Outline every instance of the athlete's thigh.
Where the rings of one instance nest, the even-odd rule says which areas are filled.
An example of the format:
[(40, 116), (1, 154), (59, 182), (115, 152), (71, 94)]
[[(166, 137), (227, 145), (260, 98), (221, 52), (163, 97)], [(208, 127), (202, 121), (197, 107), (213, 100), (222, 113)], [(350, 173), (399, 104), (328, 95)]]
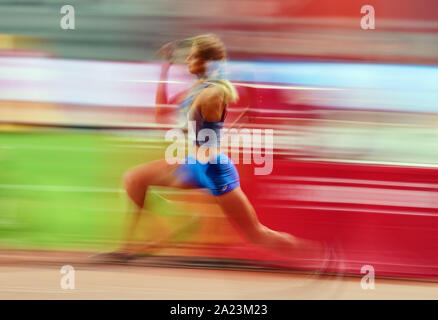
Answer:
[(247, 232), (256, 231), (261, 225), (258, 219), (255, 211), (252, 205), (240, 187), (238, 187), (225, 194), (214, 197), (228, 218), (235, 223), (238, 227)]
[(194, 187), (180, 179), (175, 173), (179, 166), (178, 164), (170, 164), (164, 159), (160, 159), (144, 164), (139, 165), (128, 170), (125, 176), (129, 176), (138, 183), (142, 184), (144, 186), (160, 186), (178, 188), (192, 188)]

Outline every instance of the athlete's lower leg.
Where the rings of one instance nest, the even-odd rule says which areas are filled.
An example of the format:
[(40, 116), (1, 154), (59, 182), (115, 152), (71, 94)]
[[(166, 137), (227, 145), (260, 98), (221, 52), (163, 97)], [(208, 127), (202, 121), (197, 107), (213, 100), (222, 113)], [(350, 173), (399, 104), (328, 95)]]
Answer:
[(215, 197), (222, 208), (224, 212), (230, 219), (240, 229), (250, 242), (257, 245), (277, 252), (283, 255), (293, 255), (303, 251), (303, 250), (318, 247), (315, 242), (302, 239), (286, 233), (273, 230), (263, 225), (258, 219), (255, 210), (243, 192), (239, 187), (234, 190), (221, 196)]
[(128, 225), (126, 229), (122, 247), (119, 251), (124, 253), (131, 254), (135, 252), (135, 248), (137, 245), (134, 240), (136, 231), (144, 211), (146, 194), (149, 187), (148, 180), (144, 181), (144, 177), (142, 176), (138, 166), (126, 172), (123, 176), (123, 181), (127, 196), (131, 202), (129, 206), (133, 207), (132, 212), (129, 213), (128, 221)]
[(132, 216), (128, 225), (124, 243), (120, 251), (129, 254), (134, 254), (142, 252), (149, 249), (161, 247), (170, 237), (170, 232), (166, 231), (162, 231), (160, 235), (151, 243), (139, 243), (135, 241), (135, 234), (140, 222), (142, 216), (146, 215), (150, 220), (150, 225), (158, 225), (162, 223), (158, 217), (153, 213), (147, 210), (146, 196), (150, 186), (162, 186), (179, 188), (186, 187), (173, 177), (172, 173), (176, 166), (167, 164), (164, 160), (159, 160), (147, 164), (138, 166), (127, 171), (123, 176), (123, 180), (127, 196), (132, 202), (134, 207)]

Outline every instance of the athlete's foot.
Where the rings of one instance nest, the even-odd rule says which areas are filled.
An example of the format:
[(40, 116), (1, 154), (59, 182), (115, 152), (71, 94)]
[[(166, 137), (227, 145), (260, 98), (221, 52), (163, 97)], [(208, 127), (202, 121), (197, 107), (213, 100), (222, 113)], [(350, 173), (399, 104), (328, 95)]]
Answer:
[(335, 246), (330, 244), (326, 242), (322, 242), (317, 244), (317, 246), (313, 245), (313, 251), (312, 255), (314, 256), (313, 261), (310, 265), (312, 265), (313, 272), (312, 273), (316, 275), (322, 275), (342, 273), (337, 264), (338, 263), (337, 254), (337, 250)]
[(295, 269), (300, 269), (309, 271), (313, 274), (314, 273), (325, 273), (330, 264), (331, 256), (331, 249), (326, 243), (310, 240), (299, 238), (295, 238), (295, 251), (291, 255), (291, 267)]
[(333, 259), (333, 250), (331, 246), (330, 246), (325, 242), (324, 242), (320, 244), (319, 252), (318, 250), (319, 260), (318, 265), (316, 271), (315, 269), (315, 273), (320, 274), (325, 274), (330, 271), (330, 265)]

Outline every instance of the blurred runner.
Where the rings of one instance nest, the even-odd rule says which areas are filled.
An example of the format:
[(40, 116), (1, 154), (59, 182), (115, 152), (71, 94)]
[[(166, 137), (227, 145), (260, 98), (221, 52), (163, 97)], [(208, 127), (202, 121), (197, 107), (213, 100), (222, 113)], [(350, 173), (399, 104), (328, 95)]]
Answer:
[[(296, 255), (300, 252), (311, 252), (321, 254), (322, 247), (314, 242), (298, 238), (287, 233), (272, 230), (260, 223), (253, 207), (240, 187), (240, 182), (238, 172), (231, 159), (219, 150), (219, 140), (202, 142), (196, 139), (195, 155), (201, 146), (208, 147), (205, 159), (187, 157), (184, 164), (170, 164), (164, 159), (140, 165), (130, 169), (124, 174), (123, 179), (128, 197), (135, 203), (136, 210), (127, 232), (127, 240), (119, 251), (108, 254), (107, 260), (127, 261), (148, 249), (144, 246), (136, 246), (132, 239), (136, 230), (143, 210), (147, 210), (145, 202), (146, 194), (150, 186), (158, 186), (189, 189), (208, 189), (231, 222), (241, 231), (251, 243), (278, 252), (287, 257)], [(219, 137), (226, 117), (228, 104), (238, 99), (236, 91), (231, 83), (224, 78), (223, 64), (226, 60), (226, 52), (222, 41), (214, 35), (201, 35), (184, 41), (190, 41), (190, 52), (186, 61), (189, 72), (198, 78), (191, 90), (178, 95), (172, 100), (168, 99), (167, 90), (167, 84), (168, 72), (174, 60), (174, 51), (180, 43), (170, 43), (160, 49), (159, 54), (167, 60), (162, 66), (161, 74), (156, 96), (156, 115), (158, 119), (163, 113), (161, 106), (175, 103), (180, 105), (181, 109), (186, 111), (188, 120), (196, 124), (196, 137), (201, 130), (207, 128), (213, 131)], [(156, 242), (158, 246), (166, 241), (172, 234), (168, 233)]]

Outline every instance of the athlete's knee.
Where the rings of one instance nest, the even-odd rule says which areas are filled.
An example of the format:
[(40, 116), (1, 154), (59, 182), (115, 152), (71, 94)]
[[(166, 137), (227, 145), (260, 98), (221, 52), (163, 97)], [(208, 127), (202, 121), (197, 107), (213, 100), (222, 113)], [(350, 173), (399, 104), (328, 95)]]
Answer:
[(138, 176), (135, 171), (131, 169), (125, 172), (122, 177), (122, 180), (126, 189), (130, 189), (134, 187), (139, 184), (139, 180)]
[(139, 166), (131, 168), (123, 174), (123, 181), (126, 186), (133, 186), (137, 187), (139, 186), (146, 187), (152, 183), (156, 176), (160, 171), (156, 169), (152, 166), (153, 162), (148, 164)]
[(122, 178), (127, 195), (138, 205), (136, 206), (142, 207), (144, 203), (145, 195), (147, 191), (148, 187), (147, 183), (144, 181), (135, 169), (131, 169), (124, 173)]

